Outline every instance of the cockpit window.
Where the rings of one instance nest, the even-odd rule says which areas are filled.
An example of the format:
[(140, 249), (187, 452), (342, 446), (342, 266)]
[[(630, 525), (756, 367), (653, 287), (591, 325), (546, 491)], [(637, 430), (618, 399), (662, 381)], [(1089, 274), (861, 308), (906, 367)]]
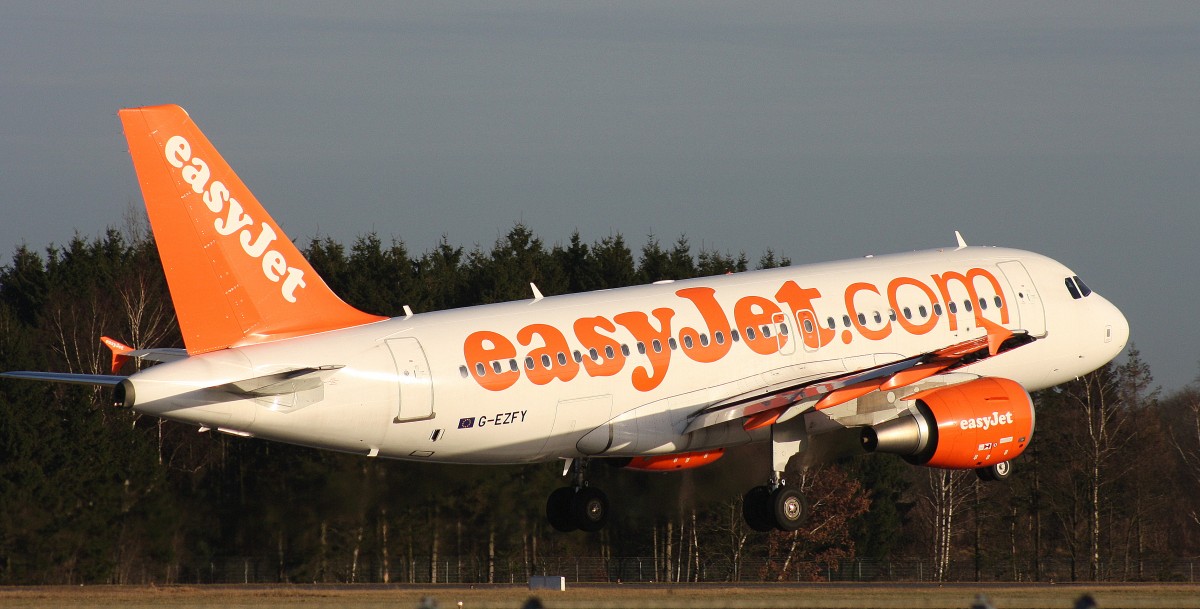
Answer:
[(1084, 283), (1080, 277), (1074, 275), (1073, 279), (1078, 286), (1081, 294), (1084, 297), (1090, 296), (1092, 294), (1092, 290)]
[(1082, 297), (1073, 279), (1074, 278), (1065, 278), (1065, 284), (1067, 289), (1071, 295), (1073, 299), (1078, 299), (1082, 298)]

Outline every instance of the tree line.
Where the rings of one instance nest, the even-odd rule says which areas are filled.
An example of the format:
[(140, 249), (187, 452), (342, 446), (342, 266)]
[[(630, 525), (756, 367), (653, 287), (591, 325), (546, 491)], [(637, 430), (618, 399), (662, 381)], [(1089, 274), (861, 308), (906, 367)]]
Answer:
[[(218, 565), (255, 565), (256, 578), (284, 582), (504, 581), (542, 572), (567, 556), (591, 564), (637, 566), (638, 577), (660, 581), (764, 581), (824, 578), (851, 559), (922, 561), (931, 579), (1046, 580), (1157, 580), (1171, 577), (1162, 565), (1198, 556), (1200, 545), (1200, 386), (1163, 394), (1133, 346), (1122, 360), (1067, 384), (1035, 394), (1037, 433), (1008, 484), (981, 484), (973, 474), (913, 467), (892, 456), (861, 456), (836, 434), (810, 452), (794, 476), (806, 490), (812, 513), (808, 526), (794, 533), (755, 533), (741, 522), (741, 495), (751, 484), (745, 473), (768, 471), (769, 446), (741, 447), (711, 467), (671, 474), (650, 474), (593, 466), (590, 478), (615, 498), (611, 524), (599, 533), (556, 534), (544, 521), (545, 497), (561, 483), (561, 464), (473, 467), (389, 461), (332, 453), (209, 432), (112, 407), (106, 390), (10, 380), (0, 386), (0, 584), (159, 583), (213, 581)], [(578, 234), (549, 246), (519, 223), (487, 249), (455, 247), (444, 237), (430, 250), (414, 256), (403, 242), (362, 235), (348, 247), (329, 238), (312, 238), (303, 250), (315, 268), (347, 303), (374, 314), (401, 315), (406, 304), (417, 312), (529, 298), (531, 281), (549, 295), (744, 271), (752, 267), (746, 255), (694, 249), (683, 236), (667, 246), (651, 236), (635, 251), (620, 234), (585, 243)], [(152, 237), (136, 224), (40, 251), (21, 245), (0, 270), (0, 369), (108, 373), (111, 353), (97, 341), (104, 334), (138, 347), (183, 346)], [(753, 267), (789, 266), (789, 259), (768, 249)]]

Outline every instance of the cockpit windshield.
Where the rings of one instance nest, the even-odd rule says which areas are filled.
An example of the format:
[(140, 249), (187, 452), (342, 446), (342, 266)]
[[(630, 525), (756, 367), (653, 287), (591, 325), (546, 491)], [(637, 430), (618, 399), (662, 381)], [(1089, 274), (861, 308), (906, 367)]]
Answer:
[(1065, 284), (1068, 291), (1071, 295), (1073, 299), (1079, 299), (1087, 297), (1093, 293), (1091, 289), (1077, 276), (1065, 278)]

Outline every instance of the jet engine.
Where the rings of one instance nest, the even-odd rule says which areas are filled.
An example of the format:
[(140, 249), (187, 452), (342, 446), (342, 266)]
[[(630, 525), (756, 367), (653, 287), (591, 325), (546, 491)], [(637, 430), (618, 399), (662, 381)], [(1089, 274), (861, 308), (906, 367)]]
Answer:
[(862, 446), (869, 452), (881, 452), (901, 455), (912, 464), (949, 469), (976, 469), (1011, 460), (1021, 454), (1032, 438), (1035, 417), (1031, 398), (1022, 386), (1011, 380), (1000, 378), (982, 378), (963, 383), (926, 390), (905, 398), (915, 406), (900, 417), (863, 429), (861, 435)]

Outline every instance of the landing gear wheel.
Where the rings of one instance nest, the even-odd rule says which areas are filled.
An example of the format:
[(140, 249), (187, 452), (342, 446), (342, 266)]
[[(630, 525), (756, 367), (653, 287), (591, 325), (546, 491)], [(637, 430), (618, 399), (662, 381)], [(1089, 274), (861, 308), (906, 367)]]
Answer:
[(572, 501), (576, 494), (576, 489), (569, 487), (561, 487), (551, 493), (547, 501), (546, 510), (547, 519), (553, 528), (561, 532), (570, 532), (579, 528), (572, 517), (571, 508)]
[(743, 496), (743, 514), (746, 524), (753, 530), (759, 532), (767, 532), (774, 529), (775, 525), (770, 506), (771, 492), (767, 486), (758, 486), (751, 489)]
[(775, 527), (782, 531), (789, 532), (797, 530), (806, 522), (808, 510), (804, 496), (800, 491), (784, 487), (780, 487), (772, 493), (770, 503)]
[(604, 527), (608, 518), (608, 500), (604, 493), (596, 488), (584, 487), (576, 491), (570, 503), (570, 513), (573, 523), (581, 530), (587, 532), (596, 532)]
[(977, 476), (982, 480), (986, 482), (995, 481), (1005, 481), (1011, 476), (1013, 468), (1011, 461), (1005, 461), (992, 464), (992, 465), (975, 469)]

